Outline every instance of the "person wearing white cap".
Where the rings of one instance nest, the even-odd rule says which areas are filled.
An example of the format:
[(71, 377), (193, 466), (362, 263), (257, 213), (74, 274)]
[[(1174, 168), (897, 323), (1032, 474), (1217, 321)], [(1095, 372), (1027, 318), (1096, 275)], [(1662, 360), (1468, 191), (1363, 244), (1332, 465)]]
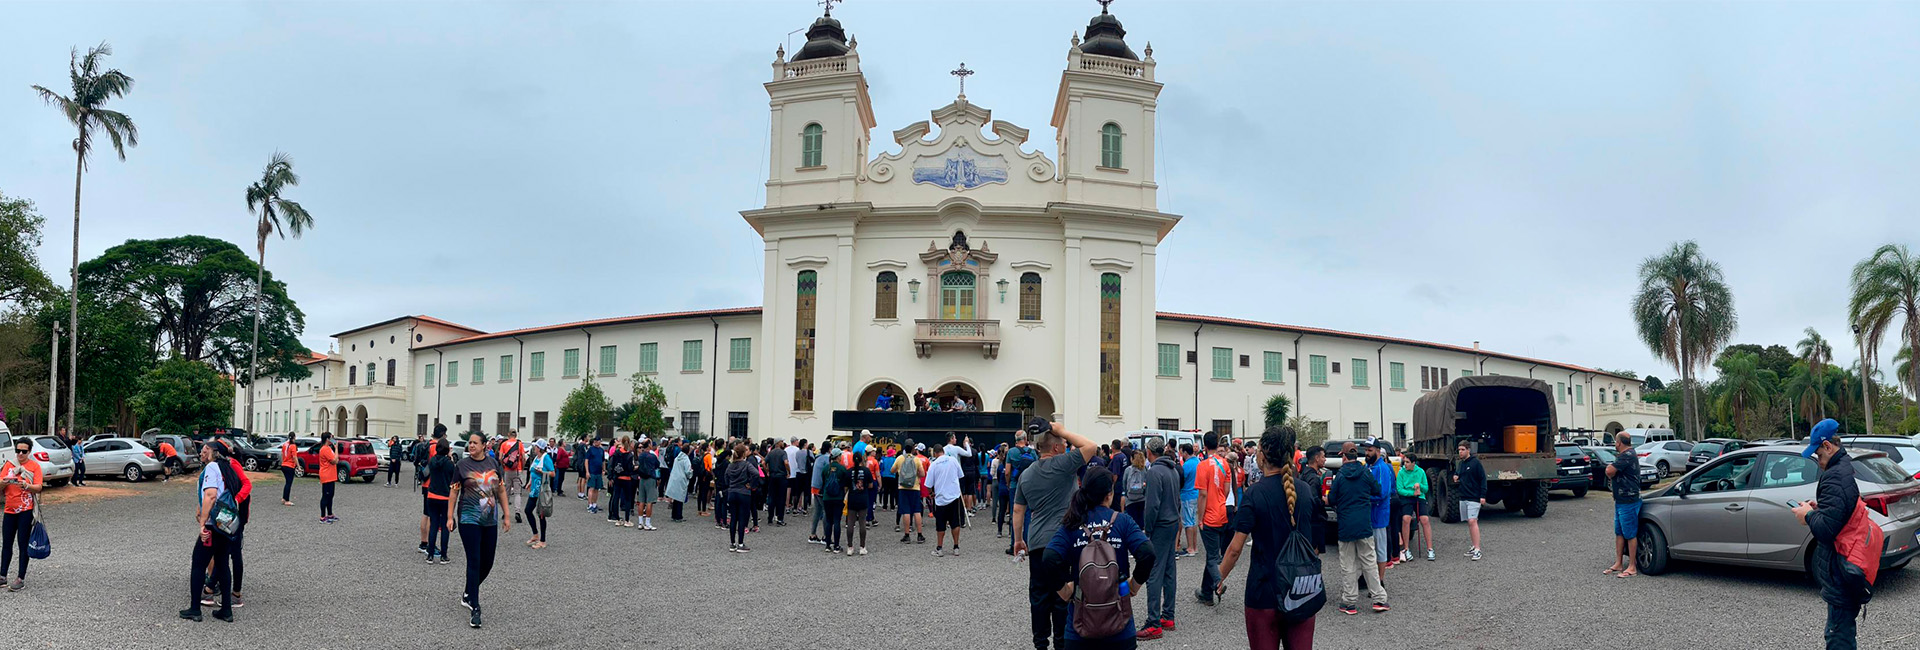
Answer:
[(544, 439), (536, 439), (533, 454), (528, 464), (530, 479), (523, 512), (533, 536), (526, 543), (530, 548), (541, 549), (546, 547), (547, 518), (546, 514), (550, 509), (540, 509), (538, 505), (543, 490), (553, 489), (555, 471), (552, 455), (548, 453), (549, 442)]

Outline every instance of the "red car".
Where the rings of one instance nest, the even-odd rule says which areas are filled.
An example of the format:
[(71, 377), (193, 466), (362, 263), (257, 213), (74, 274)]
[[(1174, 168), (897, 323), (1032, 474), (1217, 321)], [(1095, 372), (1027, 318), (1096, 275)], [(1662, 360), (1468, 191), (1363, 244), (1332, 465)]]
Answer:
[[(356, 477), (363, 477), (368, 484), (374, 481), (380, 466), (380, 461), (375, 454), (371, 443), (363, 439), (334, 439), (340, 482), (346, 482)], [(316, 451), (319, 438), (303, 437), (295, 440), (298, 450), (296, 476), (319, 476), (319, 456)]]

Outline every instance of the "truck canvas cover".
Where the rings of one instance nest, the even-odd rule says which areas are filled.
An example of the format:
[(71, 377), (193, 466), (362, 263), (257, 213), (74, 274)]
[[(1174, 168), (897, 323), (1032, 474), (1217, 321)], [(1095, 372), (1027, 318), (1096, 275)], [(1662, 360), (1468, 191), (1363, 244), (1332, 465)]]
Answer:
[(1464, 428), (1462, 435), (1482, 435), (1497, 433), (1500, 426), (1516, 424), (1533, 424), (1544, 435), (1557, 431), (1555, 397), (1549, 384), (1541, 380), (1519, 377), (1488, 375), (1458, 378), (1442, 389), (1420, 397), (1413, 407), (1413, 440), (1418, 441), (1444, 439), (1456, 435), (1456, 427)]

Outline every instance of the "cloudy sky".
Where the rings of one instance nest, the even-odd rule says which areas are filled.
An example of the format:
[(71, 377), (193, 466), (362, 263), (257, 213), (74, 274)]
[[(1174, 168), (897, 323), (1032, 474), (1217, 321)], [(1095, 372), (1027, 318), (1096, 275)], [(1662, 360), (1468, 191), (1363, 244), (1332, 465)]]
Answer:
[[(1638, 262), (1679, 240), (1694, 239), (1724, 268), (1742, 318), (1737, 341), (1792, 344), (1809, 325), (1843, 342), (1847, 270), (1883, 242), (1920, 246), (1920, 38), (1920, 3), (1334, 3), (1121, 1), (1114, 5), (1136, 51), (1151, 41), (1158, 62), (1161, 208), (1186, 218), (1161, 247), (1160, 308), (1409, 337), (1672, 377), (1635, 338), (1627, 310)], [(140, 125), (141, 142), (124, 163), (97, 157), (86, 179), (81, 247), (84, 259), (124, 240), (201, 233), (252, 246), (243, 192), (276, 149), (291, 153), (305, 184), (291, 192), (318, 220), (305, 239), (270, 242), (268, 263), (308, 313), (307, 344), (325, 350), (329, 333), (413, 312), (491, 330), (628, 314), (759, 304), (760, 244), (737, 213), (763, 204), (768, 64), (819, 12), (805, 0), (747, 3), (692, 0), (668, 3), (243, 2), (5, 3), (0, 11), (0, 193), (33, 199), (49, 220), (41, 262), (65, 278), (72, 190), (71, 131), (27, 86), (65, 87), (68, 48), (110, 41), (113, 65), (137, 79), (132, 95), (113, 104)], [(1025, 2), (854, 0), (835, 11), (858, 40), (879, 121), (874, 142), (953, 99), (955, 64), (975, 69), (967, 95), (1000, 118), (1034, 129), (1033, 144), (1052, 155), (1048, 120), (1070, 35), (1099, 10), (1092, 0)]]

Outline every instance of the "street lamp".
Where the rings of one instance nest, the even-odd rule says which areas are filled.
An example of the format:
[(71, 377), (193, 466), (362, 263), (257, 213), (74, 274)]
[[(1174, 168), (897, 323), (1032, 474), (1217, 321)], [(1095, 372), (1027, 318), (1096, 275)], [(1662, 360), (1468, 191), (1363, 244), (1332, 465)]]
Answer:
[(1857, 345), (1861, 353), (1860, 366), (1860, 377), (1862, 384), (1862, 394), (1863, 406), (1865, 413), (1866, 435), (1872, 435), (1873, 423), (1870, 396), (1872, 388), (1869, 366), (1865, 350), (1865, 342), (1861, 335), (1859, 325), (1852, 326), (1852, 331), (1855, 336)]
[(917, 297), (921, 283), (918, 279), (912, 279), (908, 281), (910, 296), (913, 302), (917, 303)]

